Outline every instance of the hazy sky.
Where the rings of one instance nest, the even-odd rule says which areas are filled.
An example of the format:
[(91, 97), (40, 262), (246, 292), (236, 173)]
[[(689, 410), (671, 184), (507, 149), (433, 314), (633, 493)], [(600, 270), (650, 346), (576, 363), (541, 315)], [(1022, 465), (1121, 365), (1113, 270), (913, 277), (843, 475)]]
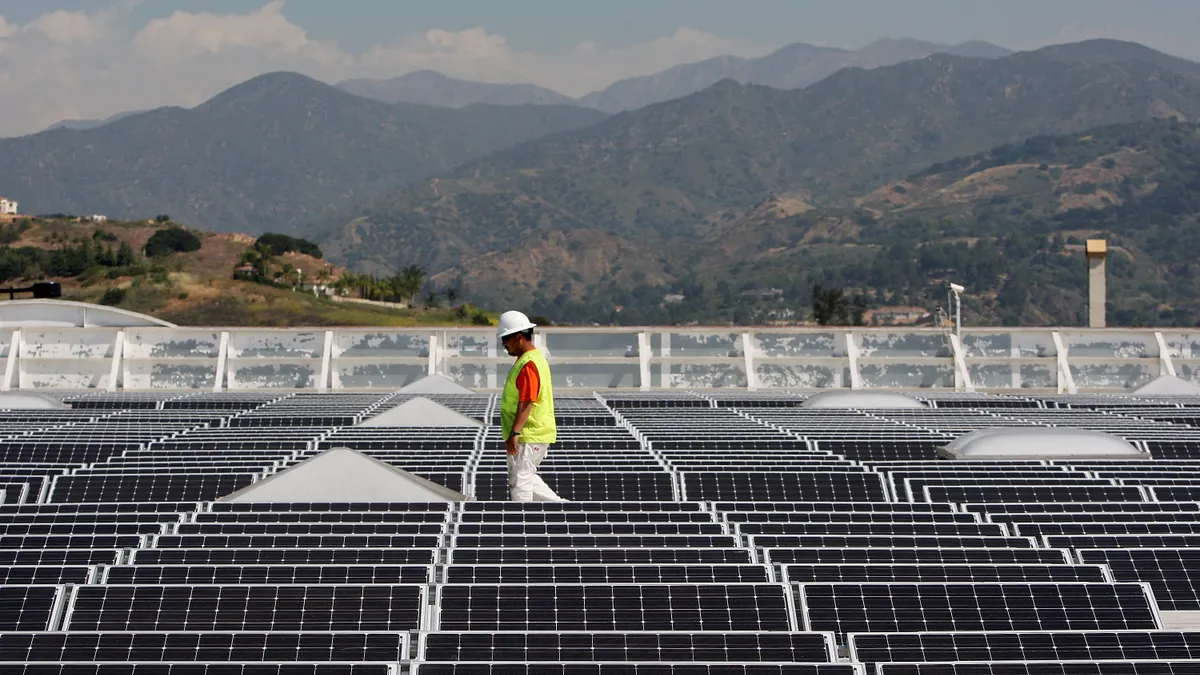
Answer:
[(117, 112), (169, 104), (191, 106), (240, 81), (273, 70), (296, 70), (332, 83), (348, 77), (390, 77), (426, 67), (467, 79), (532, 82), (576, 96), (601, 88), (616, 80), (722, 54), (759, 56), (791, 41), (854, 48), (882, 37), (910, 37), (945, 43), (982, 39), (1017, 50), (1102, 36), (1132, 40), (1200, 61), (1200, 2), (1194, 0), (662, 0), (445, 0), (419, 3), (409, 0), (0, 0), (0, 84), (7, 97), (0, 109), (0, 136), (33, 132), (61, 119), (104, 117)]

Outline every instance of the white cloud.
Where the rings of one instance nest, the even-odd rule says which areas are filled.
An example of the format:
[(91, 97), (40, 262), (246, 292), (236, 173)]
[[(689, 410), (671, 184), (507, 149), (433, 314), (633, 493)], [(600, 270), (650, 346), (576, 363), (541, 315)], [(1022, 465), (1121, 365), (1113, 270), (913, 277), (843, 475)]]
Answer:
[(7, 101), (0, 123), (0, 136), (32, 133), (65, 118), (102, 118), (121, 111), (168, 105), (194, 106), (226, 88), (264, 72), (279, 70), (297, 71), (328, 82), (357, 77), (395, 77), (418, 69), (434, 69), (456, 77), (492, 82), (532, 82), (571, 95), (583, 95), (622, 78), (653, 73), (674, 65), (724, 54), (755, 56), (769, 52), (773, 46), (731, 40), (689, 28), (641, 43), (615, 48), (588, 41), (559, 53), (541, 53), (514, 48), (504, 37), (479, 27), (460, 31), (434, 30), (398, 37), (354, 55), (334, 43), (316, 39), (287, 18), (285, 0), (269, 0), (259, 10), (243, 13), (176, 12), (138, 27), (130, 25), (130, 10), (141, 0), (121, 0), (107, 9), (93, 12), (53, 10), (19, 27), (0, 19), (0, 81), (7, 90), (24, 94)]

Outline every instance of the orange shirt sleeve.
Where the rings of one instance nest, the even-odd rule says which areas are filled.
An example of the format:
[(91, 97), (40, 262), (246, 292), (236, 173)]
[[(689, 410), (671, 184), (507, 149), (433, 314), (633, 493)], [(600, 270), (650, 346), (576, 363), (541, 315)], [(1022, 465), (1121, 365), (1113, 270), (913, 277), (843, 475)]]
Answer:
[(540, 391), (540, 376), (536, 365), (532, 362), (527, 362), (523, 367), (516, 380), (516, 386), (518, 393), (520, 402), (536, 402)]

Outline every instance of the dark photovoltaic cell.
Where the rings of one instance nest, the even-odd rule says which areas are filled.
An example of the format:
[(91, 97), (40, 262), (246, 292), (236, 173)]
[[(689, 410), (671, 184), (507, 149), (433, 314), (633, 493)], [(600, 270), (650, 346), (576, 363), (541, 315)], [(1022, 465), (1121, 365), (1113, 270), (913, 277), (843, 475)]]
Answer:
[(1200, 674), (1200, 662), (1192, 661), (1040, 661), (1033, 662), (955, 663), (882, 664), (878, 668), (877, 675), (1196, 675)]
[(1159, 628), (1155, 610), (1141, 585), (1125, 583), (988, 583), (966, 584), (940, 583), (832, 583), (798, 585), (807, 629), (838, 632), (1008, 630), (1036, 628), (1048, 630), (1090, 630), (1149, 629)]
[(774, 584), (703, 584), (595, 585), (445, 585), (440, 587), (438, 630), (471, 630), (568, 631), (602, 630), (623, 631), (712, 631), (792, 631), (785, 586)]
[(323, 661), (394, 662), (407, 659), (406, 633), (311, 632), (299, 633), (280, 632), (268, 633), (241, 632), (177, 633), (99, 633), (71, 632), (67, 633), (0, 633), (0, 661), (143, 661), (151, 659), (159, 661)]
[(832, 660), (832, 646), (823, 633), (628, 633), (568, 632), (553, 633), (519, 632), (455, 633), (432, 632), (422, 635), (421, 653), (423, 660), (461, 662), (543, 662), (604, 661), (630, 662), (664, 660), (679, 662), (809, 662), (816, 663)]
[(901, 662), (1014, 661), (1169, 659), (1200, 659), (1200, 632), (1156, 631), (1026, 631), (1022, 632), (892, 633), (864, 633), (851, 635), (849, 639), (854, 660), (865, 663)]
[(336, 630), (369, 631), (407, 630), (418, 628), (422, 609), (422, 590), (419, 586), (385, 585), (296, 585), (152, 586), (80, 586), (66, 627), (73, 631), (176, 631), (199, 630), (213, 631)]

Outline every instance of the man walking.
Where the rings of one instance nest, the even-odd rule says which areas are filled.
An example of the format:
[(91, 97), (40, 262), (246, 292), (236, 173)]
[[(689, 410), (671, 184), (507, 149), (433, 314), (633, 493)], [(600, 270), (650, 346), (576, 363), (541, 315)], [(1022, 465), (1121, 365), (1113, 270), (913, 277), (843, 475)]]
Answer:
[(532, 342), (534, 325), (524, 313), (509, 310), (500, 316), (497, 334), (507, 353), (517, 359), (508, 374), (501, 400), (501, 428), (508, 456), (509, 484), (512, 500), (517, 502), (540, 501), (564, 501), (537, 474), (538, 466), (557, 437), (550, 369), (541, 351)]

